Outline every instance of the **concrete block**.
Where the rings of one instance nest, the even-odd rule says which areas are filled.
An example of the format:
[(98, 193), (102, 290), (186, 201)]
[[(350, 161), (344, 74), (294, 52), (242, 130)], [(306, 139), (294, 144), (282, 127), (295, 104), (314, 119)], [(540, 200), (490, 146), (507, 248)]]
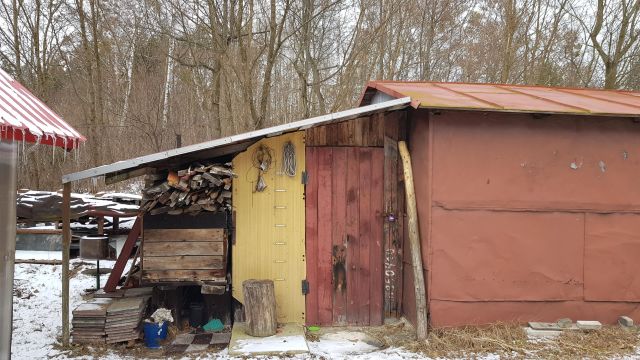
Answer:
[(600, 330), (602, 326), (602, 324), (598, 321), (592, 321), (578, 320), (576, 323), (577, 327), (582, 330)]
[(558, 331), (563, 329), (556, 323), (538, 322), (529, 322), (528, 324), (530, 328), (534, 329), (535, 330), (556, 330)]
[(572, 320), (569, 318), (562, 318), (557, 321), (557, 325), (561, 327), (562, 328), (570, 328), (573, 324)]
[(559, 336), (562, 332), (563, 331), (555, 330), (537, 330), (529, 327), (525, 327), (524, 330), (526, 334), (529, 339), (546, 339), (553, 338)]
[(627, 316), (620, 316), (618, 320), (619, 325), (623, 326), (624, 327), (633, 327), (634, 325), (633, 319)]

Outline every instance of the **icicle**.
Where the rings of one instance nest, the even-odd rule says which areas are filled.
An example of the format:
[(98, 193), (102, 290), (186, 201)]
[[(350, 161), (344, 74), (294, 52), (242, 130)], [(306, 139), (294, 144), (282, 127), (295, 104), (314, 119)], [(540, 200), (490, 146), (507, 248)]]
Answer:
[(22, 163), (25, 164), (26, 164), (26, 159), (25, 144), (26, 140), (25, 139), (25, 130), (23, 129), (21, 129), (22, 133)]
[(63, 162), (67, 161), (66, 160), (67, 146), (67, 138), (65, 135), (63, 138), (63, 147), (64, 145), (63, 154)]
[(52, 151), (52, 163), (55, 163), (55, 150), (56, 146), (55, 146), (57, 139), (54, 133), (52, 136), (52, 147), (51, 145)]

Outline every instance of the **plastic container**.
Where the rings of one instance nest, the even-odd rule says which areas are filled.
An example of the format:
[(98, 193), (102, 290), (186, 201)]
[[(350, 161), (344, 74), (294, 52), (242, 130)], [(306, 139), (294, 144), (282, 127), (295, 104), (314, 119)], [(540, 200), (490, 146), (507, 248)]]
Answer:
[(190, 306), (189, 319), (189, 323), (191, 327), (199, 327), (203, 325), (204, 321), (204, 305), (201, 303), (191, 303)]
[(164, 321), (161, 326), (155, 323), (147, 322), (145, 321), (143, 326), (144, 336), (145, 345), (149, 348), (153, 349), (157, 349), (161, 348), (159, 341), (163, 340), (167, 337), (168, 322)]

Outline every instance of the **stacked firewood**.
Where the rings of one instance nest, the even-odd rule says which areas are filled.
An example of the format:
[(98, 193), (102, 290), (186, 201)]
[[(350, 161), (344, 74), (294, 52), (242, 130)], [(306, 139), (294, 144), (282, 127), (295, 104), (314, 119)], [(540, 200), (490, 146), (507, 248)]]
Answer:
[(176, 172), (171, 171), (167, 174), (157, 174), (147, 175), (146, 182), (146, 188), (143, 192), (143, 202), (139, 210), (153, 215), (165, 213), (176, 215), (185, 213), (194, 214), (204, 211), (215, 212), (231, 208), (231, 192), (232, 178), (236, 176), (231, 167), (231, 163), (224, 164), (197, 164)]

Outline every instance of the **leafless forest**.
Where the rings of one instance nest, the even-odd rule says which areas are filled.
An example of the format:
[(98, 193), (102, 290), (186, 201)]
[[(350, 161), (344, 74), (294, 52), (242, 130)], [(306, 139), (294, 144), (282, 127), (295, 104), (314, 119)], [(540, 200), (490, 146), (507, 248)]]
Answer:
[[(338, 110), (354, 106), (367, 79), (486, 82), (640, 89), (640, 0), (112, 0), (0, 0), (0, 66), (21, 81), (89, 139), (79, 152), (67, 153), (27, 144), (20, 147), (19, 186), (37, 189), (59, 189), (61, 174), (174, 147), (178, 136), (185, 145)], [(95, 185), (81, 184), (80, 191)]]

